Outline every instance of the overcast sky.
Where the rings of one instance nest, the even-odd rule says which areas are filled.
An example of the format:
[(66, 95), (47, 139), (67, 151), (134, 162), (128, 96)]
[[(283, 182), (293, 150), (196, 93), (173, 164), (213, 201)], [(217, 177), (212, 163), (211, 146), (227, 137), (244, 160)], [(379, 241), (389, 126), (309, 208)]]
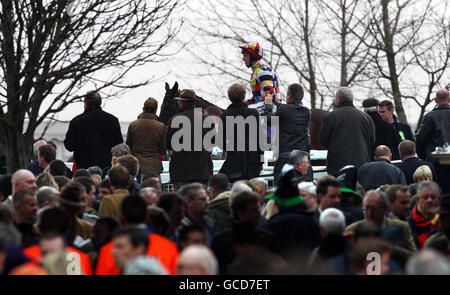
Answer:
[[(166, 81), (172, 86), (176, 80), (179, 82), (181, 88), (193, 88), (202, 96), (206, 99), (212, 101), (201, 91), (209, 86), (207, 78), (201, 78), (192, 79), (192, 75), (202, 67), (194, 60), (189, 61), (185, 51), (178, 51), (179, 46), (174, 42), (167, 52), (176, 52), (173, 56), (166, 61), (158, 63), (150, 63), (129, 74), (128, 79), (135, 81), (150, 77), (153, 77), (154, 81), (152, 84), (129, 91), (127, 94), (104, 102), (104, 110), (113, 114), (118, 117), (120, 121), (131, 121), (136, 119), (142, 108), (143, 102), (149, 97), (153, 97), (159, 101), (159, 109), (161, 105), (165, 91), (164, 85)], [(83, 103), (79, 102), (69, 106), (57, 116), (59, 120), (69, 121), (75, 116), (83, 111)], [(419, 110), (415, 105), (404, 101), (407, 117), (410, 123), (415, 123), (419, 115)], [(207, 90), (216, 91), (215, 103), (224, 108), (229, 104), (228, 100), (223, 96), (227, 89), (221, 91), (208, 88)], [(232, 62), (239, 63), (244, 68), (244, 63), (239, 60), (240, 51), (237, 47), (234, 52), (233, 49), (229, 52)], [(177, 75), (180, 71), (180, 67), (183, 67), (184, 72), (193, 72), (191, 76), (187, 76), (185, 80)], [(174, 17), (186, 17), (186, 11), (181, 11)], [(187, 30), (182, 30), (180, 36), (185, 37)], [(290, 79), (285, 79), (287, 83), (297, 82)], [(84, 94), (87, 89), (81, 89), (79, 94)], [(427, 110), (433, 108), (435, 104), (430, 104)], [(306, 92), (304, 100), (308, 100), (308, 95)], [(248, 69), (248, 77), (252, 73)], [(252, 94), (248, 90), (247, 97)], [(360, 103), (355, 105), (360, 108)], [(263, 47), (268, 44), (262, 43)], [(217, 46), (222, 46), (218, 43)]]

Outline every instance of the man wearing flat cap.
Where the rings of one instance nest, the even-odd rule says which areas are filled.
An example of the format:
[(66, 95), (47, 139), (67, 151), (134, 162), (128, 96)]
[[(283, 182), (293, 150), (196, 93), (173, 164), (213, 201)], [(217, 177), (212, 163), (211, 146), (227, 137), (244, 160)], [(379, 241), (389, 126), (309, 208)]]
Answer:
[(399, 160), (398, 145), (400, 142), (396, 133), (395, 127), (391, 124), (387, 122), (382, 119), (378, 112), (379, 102), (376, 98), (369, 98), (364, 100), (362, 105), (364, 112), (368, 114), (372, 119), (374, 123), (375, 127), (375, 141), (372, 147), (372, 157), (377, 146), (383, 145), (388, 146), (392, 153), (392, 160)]
[(207, 116), (202, 113), (201, 109), (195, 109), (196, 95), (194, 90), (189, 89), (185, 89), (176, 97), (179, 113), (169, 120), (167, 132), (167, 149), (173, 152), (170, 157), (169, 170), (171, 182), (177, 191), (182, 185), (194, 182), (199, 182), (207, 185), (209, 179), (213, 173), (213, 165), (210, 151), (205, 150), (203, 143), (203, 139), (205, 134), (212, 129), (203, 127), (203, 123)]

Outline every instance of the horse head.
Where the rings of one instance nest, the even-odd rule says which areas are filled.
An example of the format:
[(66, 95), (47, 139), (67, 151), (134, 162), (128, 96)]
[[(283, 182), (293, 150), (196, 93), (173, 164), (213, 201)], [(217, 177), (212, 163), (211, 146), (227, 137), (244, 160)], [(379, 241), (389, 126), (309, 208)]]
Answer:
[[(180, 93), (180, 89), (178, 88), (178, 84), (176, 81), (173, 87), (174, 88), (170, 88), (169, 84), (165, 82), (165, 89), (166, 91), (161, 108), (160, 117), (159, 115), (160, 121), (167, 125), (170, 118), (179, 112), (178, 107), (175, 99)], [(214, 104), (209, 102), (201, 97), (196, 95), (197, 100), (195, 104), (195, 108), (200, 108), (203, 110), (211, 106), (217, 106)], [(223, 111), (223, 109), (219, 108), (220, 109)]]
[(170, 118), (176, 114), (178, 113), (178, 111), (177, 104), (175, 99), (179, 94), (178, 84), (177, 81), (171, 89), (169, 85), (166, 81), (165, 85), (165, 89), (166, 91), (161, 108), (160, 116), (159, 117), (161, 122), (165, 124), (167, 124)]

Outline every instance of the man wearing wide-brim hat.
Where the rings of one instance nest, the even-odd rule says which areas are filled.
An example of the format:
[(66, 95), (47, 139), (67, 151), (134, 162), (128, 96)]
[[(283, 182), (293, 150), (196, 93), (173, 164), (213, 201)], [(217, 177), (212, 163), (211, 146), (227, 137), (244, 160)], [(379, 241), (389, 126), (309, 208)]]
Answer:
[[(177, 191), (184, 184), (195, 182), (199, 182), (207, 185), (209, 179), (213, 173), (213, 165), (211, 157), (211, 153), (205, 150), (203, 144), (203, 139), (205, 135), (212, 128), (207, 128), (203, 127), (203, 123), (206, 117), (203, 113), (201, 109), (194, 109), (197, 100), (195, 91), (191, 89), (183, 89), (175, 99), (178, 105), (179, 113), (169, 120), (167, 132), (167, 148), (172, 151), (169, 166), (170, 179)], [(190, 128), (187, 126), (186, 121), (190, 122)], [(194, 117), (197, 123), (198, 124), (194, 124)]]
[(433, 232), (436, 233), (431, 232), (429, 237), (425, 243), (423, 248), (432, 248), (441, 252), (448, 257), (450, 254), (450, 243), (449, 245), (450, 237), (450, 194), (446, 194), (441, 196), (440, 204), (436, 211), (439, 215), (439, 228)]
[(177, 97), (173, 98), (178, 101), (182, 101), (193, 102), (197, 101), (196, 94), (194, 90), (190, 89), (183, 89), (185, 90), (181, 90), (179, 95)]
[(75, 239), (76, 236), (80, 236), (82, 239), (86, 240), (90, 238), (92, 233), (93, 225), (92, 223), (82, 220), (77, 216), (83, 211), (87, 204), (81, 201), (81, 196), (85, 191), (84, 187), (78, 183), (70, 183), (64, 187), (59, 197), (58, 201), (60, 206), (68, 216), (70, 220), (72, 225), (71, 230), (71, 239)]

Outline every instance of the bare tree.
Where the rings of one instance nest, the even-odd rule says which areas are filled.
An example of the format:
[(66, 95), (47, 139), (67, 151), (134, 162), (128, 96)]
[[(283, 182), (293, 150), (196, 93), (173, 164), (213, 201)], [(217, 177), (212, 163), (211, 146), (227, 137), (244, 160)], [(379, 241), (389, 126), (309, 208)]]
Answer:
[[(402, 83), (402, 79), (413, 63), (414, 59), (409, 49), (409, 45), (418, 35), (422, 29), (429, 9), (433, 0), (422, 1), (410, 0), (381, 0), (377, 1), (366, 1), (365, 15), (369, 15), (366, 25), (370, 28), (370, 37), (363, 36), (353, 31), (371, 50), (368, 52), (371, 56), (373, 60), (371, 70), (368, 74), (374, 84), (387, 96), (393, 99), (399, 121), (407, 123), (406, 113), (403, 106)], [(386, 81), (390, 87), (386, 87)]]
[[(415, 81), (409, 84), (411, 86), (406, 88), (413, 93), (403, 95), (407, 99), (412, 99), (420, 108), (420, 114), (417, 123), (417, 128), (419, 127), (425, 113), (427, 106), (433, 102), (434, 94), (437, 87), (442, 88), (450, 86), (443, 84), (449, 81), (450, 75), (450, 21), (448, 17), (449, 14), (450, 4), (447, 2), (436, 9), (432, 7), (427, 14), (427, 18), (423, 26), (424, 30), (415, 36), (409, 46), (414, 58), (412, 70), (413, 75), (421, 77)], [(414, 79), (407, 79), (411, 81)]]
[[(336, 65), (336, 71), (340, 72), (339, 79), (339, 86), (349, 86), (355, 83), (360, 84), (366, 81), (365, 72), (366, 67), (370, 64), (371, 58), (367, 53), (368, 47), (363, 43), (362, 39), (366, 39), (369, 34), (369, 27), (364, 24), (364, 18), (360, 17), (363, 0), (321, 0), (317, 2), (319, 10), (323, 16), (323, 20), (331, 32), (326, 36), (336, 36), (337, 41), (333, 42), (334, 38), (330, 38), (329, 46), (321, 48), (326, 56)], [(336, 83), (328, 78), (322, 79), (326, 85), (331, 84), (335, 89)], [(361, 38), (357, 38), (352, 32), (357, 32)]]
[(172, 0), (131, 0), (127, 1), (113, 0), (45, 0), (41, 1), (27, 0), (0, 0), (0, 145), (7, 157), (7, 167), (10, 172), (26, 166), (34, 138), (36, 127), (43, 123), (45, 119), (51, 119), (70, 104), (80, 100), (80, 95), (75, 95), (78, 89), (86, 85), (99, 91), (113, 89), (115, 94), (149, 83), (149, 78), (123, 85), (123, 80), (129, 71), (146, 63), (160, 60), (164, 49), (173, 39), (179, 29), (179, 25), (174, 26), (170, 18), (178, 3)]
[[(399, 121), (407, 122), (404, 102), (410, 107), (409, 101), (415, 101), (423, 112), (432, 99), (423, 91), (442, 84), (448, 75), (448, 14), (447, 3), (437, 0), (378, 0), (374, 1), (348, 0), (288, 1), (261, 0), (218, 2), (203, 0), (200, 5), (190, 11), (192, 32), (187, 47), (198, 64), (206, 65), (206, 71), (192, 77), (208, 78), (223, 96), (226, 86), (237, 80), (247, 85), (249, 72), (238, 58), (240, 52), (237, 46), (245, 41), (256, 40), (262, 42), (265, 48), (265, 62), (272, 66), (280, 77), (296, 77), (304, 86), (310, 97), (311, 108), (325, 108), (331, 106), (328, 99), (338, 86), (351, 86), (374, 97), (385, 97), (393, 99)], [(209, 92), (212, 96), (215, 92), (210, 88)], [(281, 85), (288, 79), (281, 79)], [(429, 97), (423, 100), (419, 97)]]
[[(244, 83), (248, 80), (248, 71), (236, 60), (230, 60), (229, 50), (234, 47), (237, 53), (237, 44), (255, 38), (266, 46), (265, 59), (277, 72), (291, 76), (296, 75), (309, 94), (311, 108), (324, 108), (332, 105), (324, 102), (335, 90), (338, 85), (346, 86), (365, 82), (364, 72), (371, 58), (367, 53), (367, 46), (351, 32), (357, 31), (361, 36), (368, 36), (368, 29), (358, 16), (361, 12), (361, 0), (312, 1), (308, 0), (296, 1), (264, 1), (252, 0), (247, 2), (218, 3), (209, 1), (202, 1), (201, 12), (192, 23), (194, 30), (190, 35), (201, 36), (192, 40), (190, 52), (200, 64), (207, 65), (206, 76), (218, 78), (212, 80), (221, 93), (225, 87), (218, 81), (239, 80)], [(217, 50), (217, 43), (231, 45), (222, 51)], [(215, 48), (205, 52), (200, 48)], [(336, 75), (335, 71), (340, 71), (340, 75)], [(191, 12), (196, 13), (197, 7)]]

